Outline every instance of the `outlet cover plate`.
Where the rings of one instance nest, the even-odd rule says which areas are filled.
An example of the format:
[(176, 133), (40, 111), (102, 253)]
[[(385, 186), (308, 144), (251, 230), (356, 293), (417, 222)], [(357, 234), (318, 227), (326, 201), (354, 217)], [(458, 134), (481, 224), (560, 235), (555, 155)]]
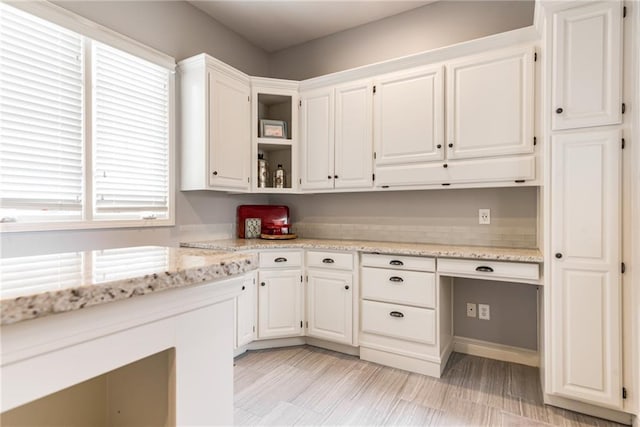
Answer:
[(475, 318), (476, 316), (476, 304), (474, 303), (467, 303), (466, 305), (467, 313), (467, 317), (470, 317)]
[(479, 224), (484, 225), (489, 225), (491, 221), (490, 213), (490, 209), (479, 209)]
[(478, 304), (478, 318), (484, 320), (490, 320), (490, 306), (487, 304)]

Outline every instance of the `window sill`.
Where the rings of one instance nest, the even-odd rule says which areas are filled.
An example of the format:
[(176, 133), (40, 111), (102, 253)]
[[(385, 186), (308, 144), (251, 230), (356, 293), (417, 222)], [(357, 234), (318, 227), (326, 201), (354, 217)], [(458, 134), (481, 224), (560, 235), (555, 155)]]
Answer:
[(142, 220), (108, 220), (53, 222), (21, 222), (4, 223), (0, 224), (0, 233), (23, 232), (51, 231), (74, 230), (112, 229), (125, 228), (167, 227), (175, 225), (175, 219), (172, 218), (168, 219)]

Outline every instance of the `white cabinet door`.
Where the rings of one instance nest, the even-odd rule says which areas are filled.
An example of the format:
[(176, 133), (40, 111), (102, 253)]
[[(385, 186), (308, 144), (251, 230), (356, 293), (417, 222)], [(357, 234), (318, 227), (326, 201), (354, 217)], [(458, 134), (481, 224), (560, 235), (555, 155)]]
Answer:
[(302, 316), (302, 281), (301, 270), (283, 270), (259, 271), (258, 302), (258, 335), (260, 339), (298, 336), (303, 333)]
[(552, 59), (553, 63), (552, 86), (552, 128), (556, 130), (621, 123), (622, 85), (622, 1), (610, 2), (594, 2), (585, 6), (568, 9), (555, 13), (553, 19)]
[(302, 172), (301, 189), (324, 189), (333, 188), (334, 178), (334, 101), (333, 88), (312, 91), (301, 94), (300, 126), (302, 155)]
[(243, 346), (255, 340), (256, 334), (256, 324), (255, 320), (256, 308), (256, 274), (252, 274), (247, 277), (242, 286), (242, 292), (236, 299), (236, 348)]
[(557, 135), (552, 138), (551, 246), (554, 256), (552, 261), (550, 290), (551, 296), (550, 328), (552, 339), (551, 357), (552, 363), (553, 393), (574, 399), (618, 409), (622, 407), (621, 390), (621, 279), (620, 275), (621, 189), (621, 132), (614, 129)]
[(314, 270), (308, 270), (308, 335), (332, 341), (351, 345), (353, 334), (352, 330), (353, 296), (353, 275), (349, 272), (339, 272), (327, 270)]
[(228, 189), (249, 191), (250, 129), (250, 92), (249, 85), (214, 69), (208, 69), (208, 80), (209, 118), (208, 124), (209, 146), (209, 161), (210, 169), (209, 182), (211, 187), (217, 189)]
[(496, 156), (529, 153), (533, 152), (534, 76), (533, 46), (524, 48), (507, 49), (452, 61), (447, 67), (447, 157), (451, 159)]
[(373, 85), (371, 80), (365, 80), (337, 87), (335, 91), (336, 102), (335, 117), (335, 188), (371, 188), (373, 181), (373, 131), (372, 127), (373, 107)]
[(379, 77), (375, 82), (374, 105), (374, 138), (376, 154), (375, 165), (405, 164), (425, 162), (443, 159), (444, 123), (443, 66), (431, 66)]

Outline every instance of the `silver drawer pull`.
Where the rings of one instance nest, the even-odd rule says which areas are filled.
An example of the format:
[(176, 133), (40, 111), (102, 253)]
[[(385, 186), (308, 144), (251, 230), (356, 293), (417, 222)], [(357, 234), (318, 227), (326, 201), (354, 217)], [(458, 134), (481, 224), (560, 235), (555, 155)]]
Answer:
[(402, 261), (398, 260), (391, 260), (389, 264), (391, 265), (398, 266), (402, 266), (405, 264)]
[(388, 314), (392, 317), (401, 318), (405, 317), (404, 316), (404, 314), (398, 311), (393, 311)]
[(275, 258), (274, 262), (287, 262), (287, 259), (283, 257), (277, 257), (279, 258)]
[(492, 267), (486, 266), (477, 266), (475, 270), (479, 272), (492, 272), (494, 271)]
[(389, 281), (398, 283), (402, 283), (403, 282), (403, 278), (397, 276), (393, 276), (389, 278)]
[(328, 264), (333, 264), (335, 261), (333, 259), (329, 258), (324, 258), (322, 261), (323, 263)]

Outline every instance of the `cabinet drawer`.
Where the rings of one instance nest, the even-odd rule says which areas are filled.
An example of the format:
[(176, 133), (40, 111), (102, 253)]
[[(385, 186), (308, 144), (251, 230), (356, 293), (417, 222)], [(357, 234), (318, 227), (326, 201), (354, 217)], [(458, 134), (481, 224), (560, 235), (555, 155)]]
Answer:
[(300, 251), (277, 251), (272, 252), (260, 252), (259, 257), (259, 262), (260, 268), (281, 268), (298, 267), (302, 265), (302, 256)]
[(362, 270), (362, 297), (366, 299), (412, 305), (424, 307), (435, 308), (435, 274), (427, 272), (403, 271), (365, 267)]
[(435, 310), (423, 308), (419, 308), (364, 300), (362, 303), (362, 331), (406, 340), (429, 344), (435, 344), (435, 335), (436, 324), (435, 317)]
[(326, 268), (348, 270), (353, 270), (353, 254), (349, 253), (321, 252), (322, 251), (307, 251), (306, 253), (307, 267)]
[(444, 259), (440, 258), (438, 261), (438, 273), (444, 273), (459, 274), (477, 276), (485, 278), (496, 277), (494, 278), (521, 280), (539, 280), (539, 265), (535, 263), (525, 263), (475, 260), (453, 259)]
[[(387, 186), (438, 185), (442, 184), (500, 182), (522, 180), (528, 181), (536, 179), (535, 156), (512, 156), (511, 157), (467, 160), (457, 160), (445, 162), (414, 163), (416, 164), (380, 166), (376, 168), (376, 187)], [(446, 163), (448, 167), (442, 167)]]
[(410, 270), (435, 272), (435, 259), (431, 258), (411, 256), (392, 255), (380, 254), (362, 254), (362, 266), (389, 268), (403, 270)]

